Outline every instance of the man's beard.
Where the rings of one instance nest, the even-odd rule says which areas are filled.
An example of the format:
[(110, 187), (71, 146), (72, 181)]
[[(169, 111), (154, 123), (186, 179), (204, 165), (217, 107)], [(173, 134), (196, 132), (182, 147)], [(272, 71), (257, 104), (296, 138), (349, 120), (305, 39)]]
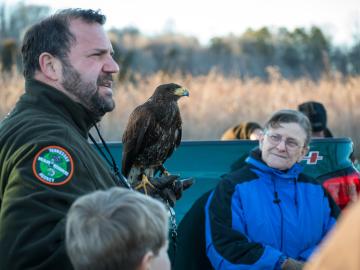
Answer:
[(96, 81), (86, 82), (82, 80), (81, 75), (68, 61), (63, 61), (63, 66), (62, 70), (63, 76), (62, 86), (63, 86), (65, 90), (74, 95), (79, 101), (85, 107), (94, 114), (95, 118), (99, 119), (107, 113), (113, 110), (115, 106), (114, 100), (110, 97), (101, 96), (99, 90), (99, 86), (103, 84), (104, 81), (112, 81), (112, 74), (100, 74)]

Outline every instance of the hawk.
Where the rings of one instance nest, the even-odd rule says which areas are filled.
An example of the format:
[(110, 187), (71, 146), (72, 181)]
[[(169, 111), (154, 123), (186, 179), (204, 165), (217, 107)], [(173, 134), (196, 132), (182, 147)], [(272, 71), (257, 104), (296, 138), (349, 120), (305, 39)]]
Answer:
[(174, 83), (169, 83), (158, 86), (151, 97), (143, 104), (135, 108), (131, 114), (126, 128), (122, 138), (123, 145), (122, 162), (122, 172), (132, 185), (136, 184), (135, 189), (143, 189), (147, 195), (147, 186), (154, 187), (149, 180), (160, 171), (161, 175), (169, 176), (170, 175), (163, 165), (166, 160), (180, 144), (182, 133), (182, 122), (179, 108), (177, 102), (182, 96), (189, 96), (189, 92), (186, 88)]

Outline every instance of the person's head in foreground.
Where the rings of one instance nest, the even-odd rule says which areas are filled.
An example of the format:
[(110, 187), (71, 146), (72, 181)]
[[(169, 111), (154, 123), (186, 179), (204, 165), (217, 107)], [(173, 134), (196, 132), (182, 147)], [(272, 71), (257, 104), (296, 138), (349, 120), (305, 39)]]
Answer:
[(281, 170), (286, 170), (292, 167), (295, 163), (300, 162), (307, 153), (309, 148), (308, 146), (311, 136), (311, 126), (307, 117), (301, 112), (293, 110), (281, 110), (274, 113), (266, 123), (264, 129), (264, 133), (259, 141), (259, 145), (261, 152), (261, 159), (270, 167)]
[(75, 270), (93, 269), (98, 270), (170, 270), (170, 264), (167, 252), (168, 238), (168, 215), (164, 205), (159, 201), (135, 191), (116, 187), (105, 191), (97, 191), (81, 197), (75, 201), (68, 212), (66, 224), (66, 249)]

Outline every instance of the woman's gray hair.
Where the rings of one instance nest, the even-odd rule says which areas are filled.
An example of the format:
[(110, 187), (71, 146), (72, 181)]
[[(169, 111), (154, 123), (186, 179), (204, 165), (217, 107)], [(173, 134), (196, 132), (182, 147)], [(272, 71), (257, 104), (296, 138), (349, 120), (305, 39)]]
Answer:
[(166, 242), (168, 238), (168, 214), (164, 205), (159, 201), (135, 191), (131, 191), (123, 188), (116, 187), (106, 191), (98, 191), (84, 196), (77, 199), (68, 212), (66, 224), (66, 249), (74, 268), (77, 270), (89, 269), (106, 270), (115, 269), (132, 270), (137, 268), (140, 264), (145, 254), (151, 250), (156, 256), (160, 249)]
[(282, 123), (295, 123), (299, 124), (304, 131), (306, 135), (305, 144), (305, 146), (309, 145), (311, 138), (311, 133), (312, 131), (310, 122), (307, 116), (301, 112), (295, 110), (285, 109), (284, 110), (280, 110), (274, 113), (265, 124), (264, 128), (266, 130), (270, 128), (276, 128), (280, 127)]

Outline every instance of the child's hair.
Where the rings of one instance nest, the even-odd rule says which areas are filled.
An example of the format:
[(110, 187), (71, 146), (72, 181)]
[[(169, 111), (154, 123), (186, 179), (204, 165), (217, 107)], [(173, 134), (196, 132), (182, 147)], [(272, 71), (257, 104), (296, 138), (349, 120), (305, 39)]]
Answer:
[(66, 227), (66, 246), (67, 252), (73, 265), (76, 270), (91, 269), (95, 269), (100, 270), (105, 269), (109, 270), (111, 269), (134, 270), (139, 266), (145, 254), (150, 251), (157, 255), (161, 247), (164, 246), (168, 238), (168, 215), (165, 206), (160, 202), (152, 198), (135, 191), (131, 191), (123, 188), (115, 187), (105, 191), (99, 191), (83, 196), (76, 200), (71, 207), (67, 216)]

